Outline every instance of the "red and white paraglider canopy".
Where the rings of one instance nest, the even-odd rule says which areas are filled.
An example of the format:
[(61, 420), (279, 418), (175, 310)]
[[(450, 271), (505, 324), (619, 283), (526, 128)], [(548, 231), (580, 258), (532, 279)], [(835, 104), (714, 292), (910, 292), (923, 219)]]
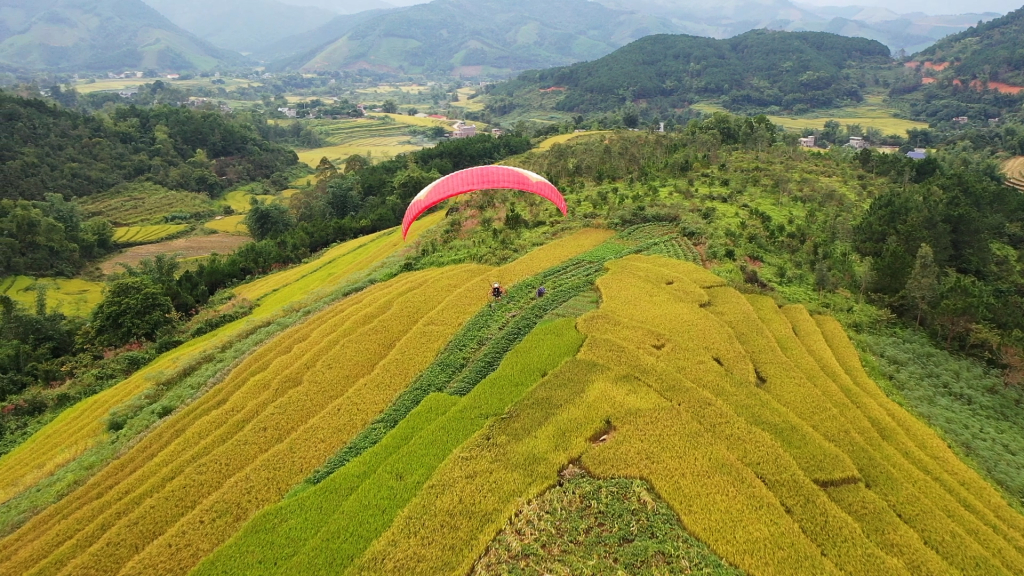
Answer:
[(425, 211), (451, 197), (475, 191), (493, 189), (513, 189), (534, 193), (551, 201), (565, 215), (567, 211), (566, 202), (557, 188), (544, 178), (532, 172), (519, 168), (504, 166), (482, 166), (456, 172), (435, 181), (422, 190), (412, 201), (408, 207), (403, 220), (402, 232), (404, 239), (413, 222)]

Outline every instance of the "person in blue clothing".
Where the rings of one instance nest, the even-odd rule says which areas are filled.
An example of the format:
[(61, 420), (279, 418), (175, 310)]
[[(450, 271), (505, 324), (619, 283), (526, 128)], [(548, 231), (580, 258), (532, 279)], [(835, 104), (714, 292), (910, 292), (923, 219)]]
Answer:
[(536, 292), (536, 296), (538, 299), (544, 297), (546, 294), (546, 289), (543, 285), (538, 288)]

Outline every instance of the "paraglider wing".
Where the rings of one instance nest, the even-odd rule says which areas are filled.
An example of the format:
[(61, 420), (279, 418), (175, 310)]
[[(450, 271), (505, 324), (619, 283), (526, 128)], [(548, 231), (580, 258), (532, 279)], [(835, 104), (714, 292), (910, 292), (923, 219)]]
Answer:
[(402, 232), (404, 239), (413, 222), (425, 211), (448, 198), (474, 191), (492, 189), (514, 189), (533, 193), (545, 198), (554, 203), (564, 215), (567, 211), (565, 200), (556, 187), (539, 175), (523, 169), (505, 166), (482, 166), (456, 172), (435, 181), (422, 190), (412, 201), (408, 207), (403, 220)]

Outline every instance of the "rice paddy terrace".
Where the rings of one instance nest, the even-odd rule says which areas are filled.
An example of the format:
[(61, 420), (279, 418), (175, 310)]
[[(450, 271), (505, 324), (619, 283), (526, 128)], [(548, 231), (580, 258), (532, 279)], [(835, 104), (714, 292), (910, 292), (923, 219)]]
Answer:
[[(541, 574), (518, 538), (541, 542), (568, 515), (581, 514), (606, 533), (594, 534), (572, 523), (562, 541), (606, 547), (610, 532), (622, 532), (650, 564), (626, 564), (638, 573), (781, 574), (1024, 574), (1024, 518), (924, 425), (887, 398), (861, 367), (860, 359), (838, 322), (762, 296), (741, 294), (693, 262), (693, 247), (654, 226), (622, 234), (586, 228), (542, 246), (501, 267), (466, 264), (401, 273), (391, 266), (405, 246), (394, 230), (339, 244), (320, 258), (237, 288), (235, 294), (256, 304), (253, 313), (167, 353), (129, 379), (69, 409), (0, 461), (0, 574)], [(487, 286), (496, 279), (511, 288), (499, 304), (489, 304)], [(412, 239), (443, 218), (436, 213), (417, 223)]]

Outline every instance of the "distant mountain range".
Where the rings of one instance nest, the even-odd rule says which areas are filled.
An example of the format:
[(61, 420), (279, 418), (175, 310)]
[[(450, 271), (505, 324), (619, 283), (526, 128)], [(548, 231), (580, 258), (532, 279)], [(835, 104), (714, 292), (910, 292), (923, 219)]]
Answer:
[[(324, 44), (291, 56), (272, 68), (314, 71), (364, 68), (401, 73), (449, 73), (458, 76), (498, 75), (526, 69), (556, 66), (600, 57), (633, 40), (651, 34), (676, 31), (665, 19), (631, 11), (614, 10), (597, 3), (584, 0), (436, 0), (430, 3), (378, 13), (353, 25), (352, 17), (339, 17), (325, 26), (339, 35)], [(300, 47), (306, 40), (297, 38), (287, 43)], [(315, 30), (313, 36), (328, 37)]]
[(642, 36), (665, 33), (727, 38), (754, 29), (828, 32), (877, 40), (897, 51), (913, 52), (925, 48), (946, 34), (960, 32), (997, 14), (930, 16), (920, 13), (901, 15), (884, 8), (808, 6), (785, 0), (445, 0), (400, 7), (416, 0), (128, 0), (4, 0), (0, 12), (0, 69), (103, 70), (132, 69), (183, 70), (220, 68), (262, 61), (271, 70), (329, 71), (365, 68), (396, 73), (446, 73), (463, 77), (512, 75), (516, 72), (597, 59)]
[(69, 71), (131, 69), (183, 70), (206, 69), (242, 61), (239, 55), (216, 47), (175, 25), (155, 10), (138, 0), (4, 0), (0, 10), (0, 63), (9, 69), (45, 69)]

